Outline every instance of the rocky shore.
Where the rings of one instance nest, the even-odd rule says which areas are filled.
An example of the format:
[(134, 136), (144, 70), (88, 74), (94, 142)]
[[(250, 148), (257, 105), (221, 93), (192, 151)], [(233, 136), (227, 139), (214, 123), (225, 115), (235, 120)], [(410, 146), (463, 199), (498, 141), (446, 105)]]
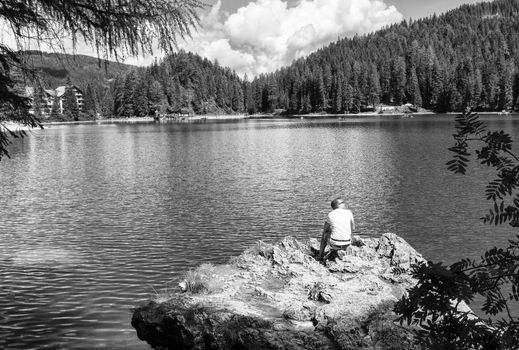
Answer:
[[(132, 324), (141, 340), (148, 342), (154, 349), (415, 349), (412, 333), (394, 322), (393, 305), (415, 281), (409, 276), (410, 265), (423, 260), (422, 256), (398, 235), (387, 233), (378, 238), (354, 238), (353, 243), (339, 259), (322, 264), (315, 260), (320, 242), (314, 239), (304, 242), (288, 237), (276, 244), (259, 242), (225, 265), (214, 266), (205, 264), (187, 274), (185, 279), (179, 283), (178, 290), (161, 296), (134, 310)], [(396, 268), (407, 273), (394, 274)]]

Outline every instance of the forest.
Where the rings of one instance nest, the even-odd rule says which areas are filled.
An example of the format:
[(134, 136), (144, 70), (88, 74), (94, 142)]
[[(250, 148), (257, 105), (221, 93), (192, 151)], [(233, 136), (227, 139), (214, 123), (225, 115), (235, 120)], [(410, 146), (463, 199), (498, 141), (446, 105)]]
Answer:
[(246, 100), (248, 112), (268, 112), (279, 108), (294, 113), (303, 113), (324, 111), (336, 113), (353, 112), (374, 108), (378, 103), (395, 104), (409, 103), (439, 112), (464, 110), (468, 106), (477, 111), (499, 111), (519, 108), (519, 77), (518, 73), (519, 47), (519, 0), (505, 0), (463, 6), (446, 14), (413, 21), (404, 21), (369, 35), (340, 40), (274, 73), (257, 77), (247, 88)]
[(472, 5), (466, 5), (441, 15), (434, 15), (425, 19), (404, 21), (367, 35), (341, 39), (275, 72), (258, 76), (253, 79), (239, 76), (233, 71), (192, 53), (179, 51), (145, 68), (131, 67), (119, 67), (117, 75), (108, 80), (76, 78), (81, 82), (71, 81), (82, 89), (85, 95), (84, 114), (122, 117), (143, 116), (155, 113), (173, 113), (182, 111), (199, 114), (248, 113), (280, 113), (295, 114), (318, 113), (356, 113), (369, 110), (376, 110), (378, 105), (400, 105), (408, 103), (438, 112), (463, 111), (468, 107), (476, 111), (519, 111), (519, 0), (500, 0)]

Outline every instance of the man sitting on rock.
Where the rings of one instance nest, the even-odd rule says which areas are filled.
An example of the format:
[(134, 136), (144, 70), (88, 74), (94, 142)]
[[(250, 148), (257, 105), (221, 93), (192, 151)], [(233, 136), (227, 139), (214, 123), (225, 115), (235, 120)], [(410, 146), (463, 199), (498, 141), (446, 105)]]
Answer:
[[(324, 225), (320, 246), (320, 250), (317, 259), (325, 261), (329, 259), (335, 259), (336, 257), (342, 255), (338, 252), (344, 251), (351, 243), (351, 235), (355, 228), (354, 218), (352, 212), (346, 208), (345, 200), (341, 198), (336, 198), (331, 203), (332, 210), (328, 215)], [(325, 256), (324, 251), (328, 243), (331, 249)]]

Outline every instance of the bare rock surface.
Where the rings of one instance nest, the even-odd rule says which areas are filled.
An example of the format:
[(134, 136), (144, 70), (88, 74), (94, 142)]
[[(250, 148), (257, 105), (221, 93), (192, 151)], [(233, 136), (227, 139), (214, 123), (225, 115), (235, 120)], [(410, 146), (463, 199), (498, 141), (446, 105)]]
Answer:
[[(325, 265), (315, 260), (320, 243), (315, 239), (304, 242), (288, 237), (276, 244), (259, 242), (226, 265), (213, 266), (203, 265), (187, 276), (186, 280), (180, 283), (181, 290), (163, 300), (152, 301), (134, 311), (132, 322), (140, 339), (144, 340), (157, 349), (416, 349), (408, 332), (393, 323), (392, 306), (415, 281), (404, 271), (409, 271), (410, 265), (423, 260), (422, 256), (400, 237), (391, 233), (387, 233), (378, 238), (364, 238), (354, 237), (352, 245), (336, 261), (328, 261)], [(405, 272), (395, 274), (395, 268)]]

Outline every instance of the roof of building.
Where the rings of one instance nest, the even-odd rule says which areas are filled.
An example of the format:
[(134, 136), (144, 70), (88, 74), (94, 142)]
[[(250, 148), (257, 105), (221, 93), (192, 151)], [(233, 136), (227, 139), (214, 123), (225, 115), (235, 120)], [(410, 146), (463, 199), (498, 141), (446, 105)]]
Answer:
[(56, 94), (55, 90), (50, 89), (46, 89), (44, 90), (48, 95), (52, 96), (56, 96)]
[(60, 97), (65, 93), (66, 87), (67, 86), (60, 86), (55, 89), (56, 96)]
[[(43, 91), (50, 96), (57, 97), (61, 97), (65, 94), (66, 86), (60, 86), (55, 89), (44, 89)], [(35, 88), (33, 87), (26, 86), (25, 89), (25, 96), (28, 97), (33, 97), (35, 92)], [(72, 87), (80, 93), (82, 93), (82, 92), (77, 86), (73, 85), (70, 87)]]

